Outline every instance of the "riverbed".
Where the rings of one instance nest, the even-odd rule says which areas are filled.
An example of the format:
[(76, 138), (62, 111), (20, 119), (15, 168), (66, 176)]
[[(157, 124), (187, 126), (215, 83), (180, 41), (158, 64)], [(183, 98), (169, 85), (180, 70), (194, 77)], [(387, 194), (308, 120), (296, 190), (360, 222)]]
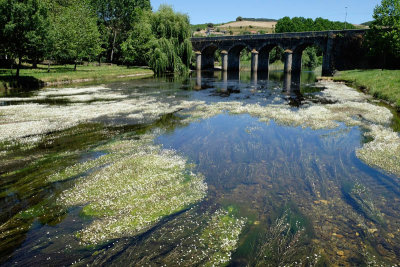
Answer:
[(191, 76), (154, 78), (72, 87), (46, 88), (36, 91), (16, 93), (0, 98), (0, 263), (6, 266), (79, 265), (184, 266), (262, 266), (369, 265), (396, 266), (400, 259), (400, 136), (393, 124), (397, 115), (369, 96), (343, 84), (326, 81), (316, 82), (314, 72), (304, 72), (298, 77), (273, 71), (263, 74), (215, 72), (194, 72)]

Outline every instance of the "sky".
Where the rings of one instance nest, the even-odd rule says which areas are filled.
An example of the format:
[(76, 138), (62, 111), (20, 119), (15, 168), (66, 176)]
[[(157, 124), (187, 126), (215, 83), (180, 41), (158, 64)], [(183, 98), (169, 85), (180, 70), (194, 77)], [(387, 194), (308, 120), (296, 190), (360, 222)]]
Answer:
[(322, 17), (330, 20), (339, 21), (345, 21), (346, 15), (346, 6), (347, 8), (347, 22), (358, 24), (372, 20), (373, 11), (375, 6), (379, 4), (381, 0), (280, 0), (187, 0), (151, 0), (152, 10), (157, 10), (160, 4), (167, 4), (172, 6), (177, 11), (188, 14), (192, 24), (200, 24), (209, 22), (218, 23), (233, 21), (239, 16), (251, 18), (267, 18), (278, 19), (286, 16), (293, 17), (297, 16), (300, 17), (313, 18)]

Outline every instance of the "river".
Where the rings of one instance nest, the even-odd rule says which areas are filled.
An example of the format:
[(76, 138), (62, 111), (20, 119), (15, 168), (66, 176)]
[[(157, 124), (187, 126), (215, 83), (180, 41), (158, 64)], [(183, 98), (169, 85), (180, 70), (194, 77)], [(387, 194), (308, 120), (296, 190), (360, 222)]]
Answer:
[(299, 78), (276, 71), (266, 74), (207, 72), (194, 72), (191, 76), (155, 78), (62, 88), (45, 88), (38, 91), (17, 93), (0, 98), (0, 263), (5, 266), (67, 265), (178, 266), (329, 266), (396, 266), (400, 260), (400, 138), (393, 125), (395, 114), (370, 97), (344, 85), (327, 81), (315, 83), (315, 72), (303, 72)]

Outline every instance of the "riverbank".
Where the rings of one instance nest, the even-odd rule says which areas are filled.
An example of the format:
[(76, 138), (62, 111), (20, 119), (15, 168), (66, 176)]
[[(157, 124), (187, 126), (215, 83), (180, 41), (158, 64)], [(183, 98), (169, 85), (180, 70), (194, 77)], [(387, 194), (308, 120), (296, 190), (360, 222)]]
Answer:
[(398, 110), (396, 111), (400, 111), (400, 70), (383, 70), (378, 69), (374, 70), (360, 70), (342, 71), (333, 77), (333, 81), (340, 81), (345, 82), (366, 92), (374, 96), (374, 97), (388, 102)]
[(88, 82), (98, 80), (105, 80), (125, 78), (146, 77), (152, 76), (154, 74), (152, 70), (144, 67), (131, 67), (112, 65), (104, 65), (98, 66), (89, 64), (85, 66), (78, 66), (76, 72), (73, 65), (59, 65), (51, 66), (48, 73), (48, 67), (44, 65), (39, 65), (37, 69), (33, 69), (26, 66), (21, 70), (19, 83), (17, 83), (14, 77), (15, 75), (15, 70), (11, 71), (10, 69), (0, 69), (0, 92), (6, 89), (17, 88), (27, 88), (25, 87), (36, 88), (46, 86), (51, 86), (64, 84)]

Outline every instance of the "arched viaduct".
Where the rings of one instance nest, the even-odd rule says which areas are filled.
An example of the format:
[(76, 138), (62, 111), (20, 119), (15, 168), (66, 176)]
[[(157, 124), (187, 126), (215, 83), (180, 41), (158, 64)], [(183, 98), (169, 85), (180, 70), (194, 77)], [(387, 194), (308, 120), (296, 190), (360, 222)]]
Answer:
[(191, 38), (192, 45), (196, 55), (196, 70), (202, 70), (214, 68), (214, 56), (216, 51), (220, 49), (222, 64), (222, 71), (232, 70), (237, 71), (240, 69), (240, 54), (243, 49), (247, 49), (252, 52), (251, 63), (251, 67), (252, 71), (268, 71), (269, 65), (269, 53), (275, 47), (280, 47), (285, 51), (284, 62), (284, 69), (286, 73), (295, 72), (300, 72), (302, 64), (301, 59), (303, 50), (309, 46), (318, 46), (323, 52), (323, 57), (322, 74), (325, 76), (332, 76), (335, 70), (341, 70), (359, 68), (364, 67), (366, 63), (365, 55), (365, 51), (362, 44), (367, 30), (345, 30), (341, 31), (329, 31), (313, 32), (291, 33), (256, 35)]

